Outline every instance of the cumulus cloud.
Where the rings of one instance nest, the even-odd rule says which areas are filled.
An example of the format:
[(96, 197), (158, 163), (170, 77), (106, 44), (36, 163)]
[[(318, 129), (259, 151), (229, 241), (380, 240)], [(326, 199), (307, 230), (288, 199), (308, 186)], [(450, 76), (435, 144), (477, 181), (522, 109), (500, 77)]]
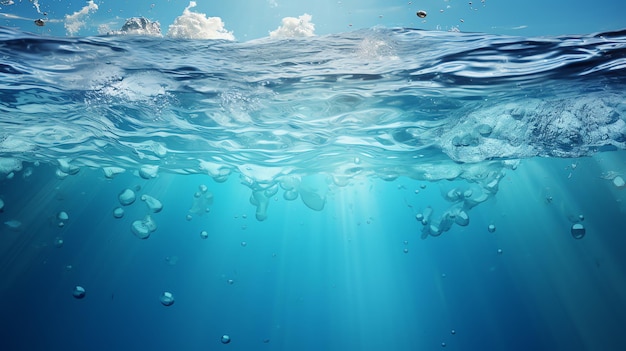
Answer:
[(282, 19), (282, 25), (275, 30), (270, 32), (270, 37), (275, 38), (284, 38), (305, 37), (314, 36), (315, 25), (311, 22), (312, 16), (306, 13), (297, 18), (293, 17), (286, 17)]
[(190, 9), (196, 6), (196, 1), (190, 1), (189, 5), (184, 9), (183, 14), (175, 19), (174, 23), (170, 25), (166, 36), (173, 38), (194, 39), (216, 39), (235, 40), (233, 33), (224, 29), (224, 23), (220, 17), (207, 17), (204, 13), (191, 12)]
[(107, 34), (112, 35), (135, 35), (158, 36), (162, 36), (160, 27), (160, 23), (157, 21), (153, 22), (146, 18), (142, 17), (133, 17), (128, 19), (127, 19), (125, 23), (122, 28), (118, 31), (106, 31)]
[(93, 0), (89, 0), (86, 6), (85, 6), (80, 10), (70, 15), (65, 15), (65, 22), (64, 26), (69, 36), (70, 35), (74, 35), (86, 24), (85, 19), (89, 14), (94, 12), (98, 10), (98, 6)]

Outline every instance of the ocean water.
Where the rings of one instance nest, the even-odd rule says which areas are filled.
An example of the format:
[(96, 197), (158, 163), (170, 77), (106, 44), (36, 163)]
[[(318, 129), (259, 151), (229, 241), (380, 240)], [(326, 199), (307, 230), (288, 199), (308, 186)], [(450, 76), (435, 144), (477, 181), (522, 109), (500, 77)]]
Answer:
[[(626, 347), (622, 326), (626, 324), (626, 91), (626, 31), (575, 36), (529, 38), (481, 34), (378, 28), (310, 38), (240, 42), (176, 40), (135, 36), (52, 38), (0, 27), (0, 317), (0, 350), (435, 350), (618, 350)], [(162, 298), (169, 291), (175, 303)]]

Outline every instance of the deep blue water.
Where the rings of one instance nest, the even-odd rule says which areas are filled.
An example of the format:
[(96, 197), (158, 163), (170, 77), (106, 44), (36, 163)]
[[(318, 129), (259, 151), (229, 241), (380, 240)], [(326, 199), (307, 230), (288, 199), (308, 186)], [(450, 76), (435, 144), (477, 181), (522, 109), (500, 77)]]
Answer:
[[(626, 179), (626, 32), (571, 37), (522, 38), (476, 34), (379, 29), (295, 40), (236, 42), (179, 41), (139, 37), (48, 38), (2, 28), (0, 37), (0, 350), (221, 350), (617, 350), (625, 348), (626, 302), (626, 190), (620, 180)], [(126, 189), (134, 190), (136, 201), (124, 207), (118, 196)], [(163, 210), (155, 212), (140, 197), (147, 195), (160, 201)], [(175, 304), (164, 307), (159, 298), (164, 291), (173, 293)], [(72, 295), (77, 284), (87, 292), (81, 300)], [(583, 225), (584, 236), (575, 238), (571, 228)], [(121, 219), (112, 215), (117, 207), (125, 210)], [(232, 339), (228, 345), (219, 341), (225, 333)]]

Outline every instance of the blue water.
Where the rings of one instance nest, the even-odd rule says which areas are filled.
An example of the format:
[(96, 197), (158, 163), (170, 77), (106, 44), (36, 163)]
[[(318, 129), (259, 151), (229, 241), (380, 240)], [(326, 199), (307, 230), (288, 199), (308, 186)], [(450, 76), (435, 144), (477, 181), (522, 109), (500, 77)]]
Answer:
[[(0, 35), (0, 350), (161, 350), (436, 350), (618, 350), (626, 347), (622, 326), (626, 324), (626, 204), (626, 191), (620, 180), (626, 179), (626, 32), (535, 38), (380, 28), (303, 39), (238, 42), (186, 41), (139, 37), (49, 38), (3, 28)], [(136, 194), (135, 202), (124, 207), (118, 196), (127, 188)], [(174, 294), (174, 305), (163, 306), (158, 299), (165, 290)], [(163, 210), (148, 207), (145, 194), (159, 200)], [(83, 286), (87, 294), (80, 300), (71, 295), (75, 286)], [(583, 237), (572, 234), (574, 225), (584, 227)], [(122, 219), (112, 215), (116, 207), (124, 209)], [(230, 335), (231, 343), (221, 344), (221, 335)]]

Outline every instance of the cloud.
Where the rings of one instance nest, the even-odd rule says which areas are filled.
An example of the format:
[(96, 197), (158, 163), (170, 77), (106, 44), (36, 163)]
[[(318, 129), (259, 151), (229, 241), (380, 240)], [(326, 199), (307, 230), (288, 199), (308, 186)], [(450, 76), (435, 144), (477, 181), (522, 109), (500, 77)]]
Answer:
[[(106, 33), (110, 35), (134, 35), (157, 36), (162, 37), (160, 26), (160, 23), (157, 21), (153, 22), (146, 18), (142, 17), (133, 17), (128, 19), (127, 19), (125, 23), (121, 29), (117, 31), (112, 31), (106, 30), (105, 34)], [(109, 29), (108, 28), (102, 27), (101, 30)]]
[(275, 30), (270, 32), (270, 37), (275, 38), (284, 38), (305, 37), (314, 36), (315, 25), (311, 22), (312, 16), (306, 13), (297, 18), (291, 17), (286, 17), (282, 19), (282, 25)]
[(190, 1), (189, 5), (184, 9), (183, 14), (175, 19), (174, 23), (170, 25), (166, 36), (173, 38), (194, 39), (216, 39), (235, 40), (233, 33), (224, 29), (224, 23), (220, 17), (207, 17), (204, 13), (191, 12), (190, 9), (196, 6), (196, 1)]
[(75, 35), (86, 23), (84, 19), (90, 14), (98, 10), (98, 6), (93, 0), (89, 0), (86, 6), (71, 15), (65, 15), (65, 22), (64, 26), (69, 36), (70, 35)]

